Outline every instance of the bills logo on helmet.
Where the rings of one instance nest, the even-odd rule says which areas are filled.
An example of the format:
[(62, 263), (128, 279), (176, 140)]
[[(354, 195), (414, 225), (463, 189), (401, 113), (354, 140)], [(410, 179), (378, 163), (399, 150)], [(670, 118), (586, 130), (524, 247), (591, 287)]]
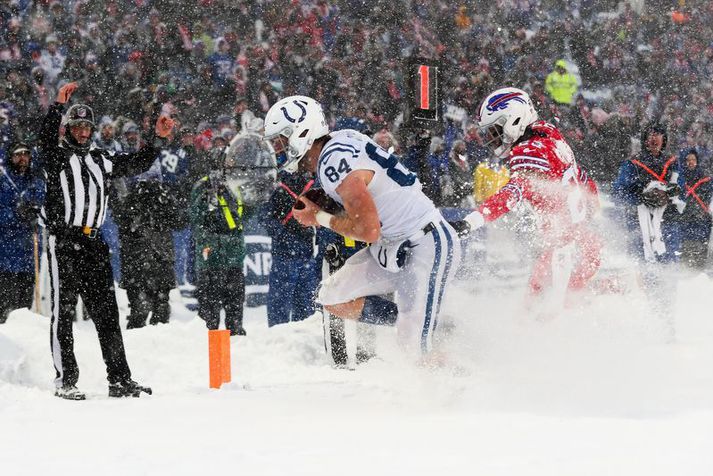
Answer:
[(486, 106), (486, 110), (493, 112), (501, 110), (506, 109), (510, 101), (516, 101), (526, 105), (525, 99), (521, 97), (521, 93), (517, 92), (510, 92), (496, 95), (490, 98)]
[(306, 102), (299, 100), (294, 100), (293, 103), (300, 109), (301, 113), (300, 117), (297, 120), (290, 116), (285, 106), (281, 107), (281, 110), (288, 121), (292, 123), (298, 123), (302, 122), (305, 118), (307, 114), (306, 108), (304, 107), (308, 104)]
[(79, 117), (83, 118), (87, 116), (87, 112), (85, 108), (78, 108), (77, 113), (78, 117)]

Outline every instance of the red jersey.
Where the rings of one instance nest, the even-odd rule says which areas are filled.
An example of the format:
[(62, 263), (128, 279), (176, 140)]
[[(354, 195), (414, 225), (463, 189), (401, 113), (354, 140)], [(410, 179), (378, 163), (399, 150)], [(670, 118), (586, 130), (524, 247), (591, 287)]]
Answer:
[(493, 221), (508, 212), (523, 200), (527, 200), (532, 206), (539, 219), (546, 243), (555, 246), (569, 242), (577, 236), (576, 230), (585, 225), (598, 207), (597, 190), (596, 185), (576, 162), (573, 152), (560, 133), (553, 125), (543, 121), (537, 121), (528, 128), (529, 136), (514, 146), (509, 155), (510, 180), (500, 191), (485, 201), (478, 209), (483, 215), (486, 222)]

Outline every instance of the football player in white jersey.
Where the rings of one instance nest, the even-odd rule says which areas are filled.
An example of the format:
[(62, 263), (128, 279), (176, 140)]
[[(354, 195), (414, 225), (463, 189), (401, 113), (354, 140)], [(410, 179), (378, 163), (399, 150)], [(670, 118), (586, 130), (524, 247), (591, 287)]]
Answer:
[[(326, 194), (345, 209), (337, 214), (330, 214), (305, 197), (300, 198), (303, 207), (293, 209), (294, 216), (302, 225), (327, 227), (344, 236), (371, 244), (349, 258), (337, 272), (323, 280), (317, 298), (327, 311), (342, 318), (373, 322), (375, 314), (398, 313), (397, 326), (400, 343), (409, 350), (425, 354), (431, 350), (441, 308), (446, 290), (455, 273), (461, 254), (460, 243), (456, 232), (422, 191), (418, 178), (401, 164), (396, 156), (389, 154), (367, 136), (353, 130), (329, 131), (321, 106), (314, 99), (303, 96), (292, 96), (276, 102), (265, 117), (265, 139), (271, 142), (278, 157), (278, 165), (290, 172), (303, 171), (313, 173)], [(396, 303), (381, 298), (392, 293)]]

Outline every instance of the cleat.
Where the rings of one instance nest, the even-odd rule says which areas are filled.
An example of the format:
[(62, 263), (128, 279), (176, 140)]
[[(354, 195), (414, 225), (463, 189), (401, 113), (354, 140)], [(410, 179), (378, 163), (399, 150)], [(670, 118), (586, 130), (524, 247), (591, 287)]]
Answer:
[(144, 387), (131, 380), (127, 380), (120, 382), (109, 384), (109, 389), (108, 396), (114, 398), (133, 397), (138, 398), (142, 392), (152, 396), (152, 389), (148, 387)]
[(55, 396), (64, 399), (77, 401), (86, 399), (86, 394), (77, 389), (75, 386), (65, 386), (61, 387), (58, 387), (55, 392)]

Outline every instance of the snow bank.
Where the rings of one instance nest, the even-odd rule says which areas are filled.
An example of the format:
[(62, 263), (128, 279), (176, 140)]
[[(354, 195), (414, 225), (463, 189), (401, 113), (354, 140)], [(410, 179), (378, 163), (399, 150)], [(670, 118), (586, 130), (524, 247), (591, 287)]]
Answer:
[(208, 389), (207, 334), (203, 323), (175, 300), (171, 324), (124, 332), (127, 354), (136, 380), (154, 387), (154, 397), (116, 401), (107, 399), (105, 375), (93, 324), (78, 322), (74, 333), (81, 388), (90, 394), (87, 402), (68, 402), (52, 397), (53, 372), (48, 341), (49, 319), (20, 310), (0, 330), (0, 468), (3, 474), (39, 474), (63, 468), (77, 474), (194, 474), (215, 471), (255, 475), (472, 474), (504, 475), (709, 474), (713, 471), (713, 344), (713, 281), (702, 275), (685, 278), (679, 283), (675, 343), (666, 343), (660, 323), (650, 317), (640, 291), (594, 297), (548, 321), (537, 321), (523, 309), (523, 286), (505, 287), (486, 282), (462, 283), (452, 290), (441, 326), (449, 334), (442, 347), (447, 367), (432, 370), (405, 361), (394, 344), (393, 329), (381, 328), (376, 335), (379, 357), (351, 371), (330, 368), (324, 355), (320, 317), (268, 330), (263, 308), (247, 310), (247, 337), (231, 340), (233, 381), (217, 391)]
[(21, 383), (21, 376), (24, 374), (23, 369), (25, 360), (24, 355), (20, 348), (9, 338), (0, 334), (0, 382)]

